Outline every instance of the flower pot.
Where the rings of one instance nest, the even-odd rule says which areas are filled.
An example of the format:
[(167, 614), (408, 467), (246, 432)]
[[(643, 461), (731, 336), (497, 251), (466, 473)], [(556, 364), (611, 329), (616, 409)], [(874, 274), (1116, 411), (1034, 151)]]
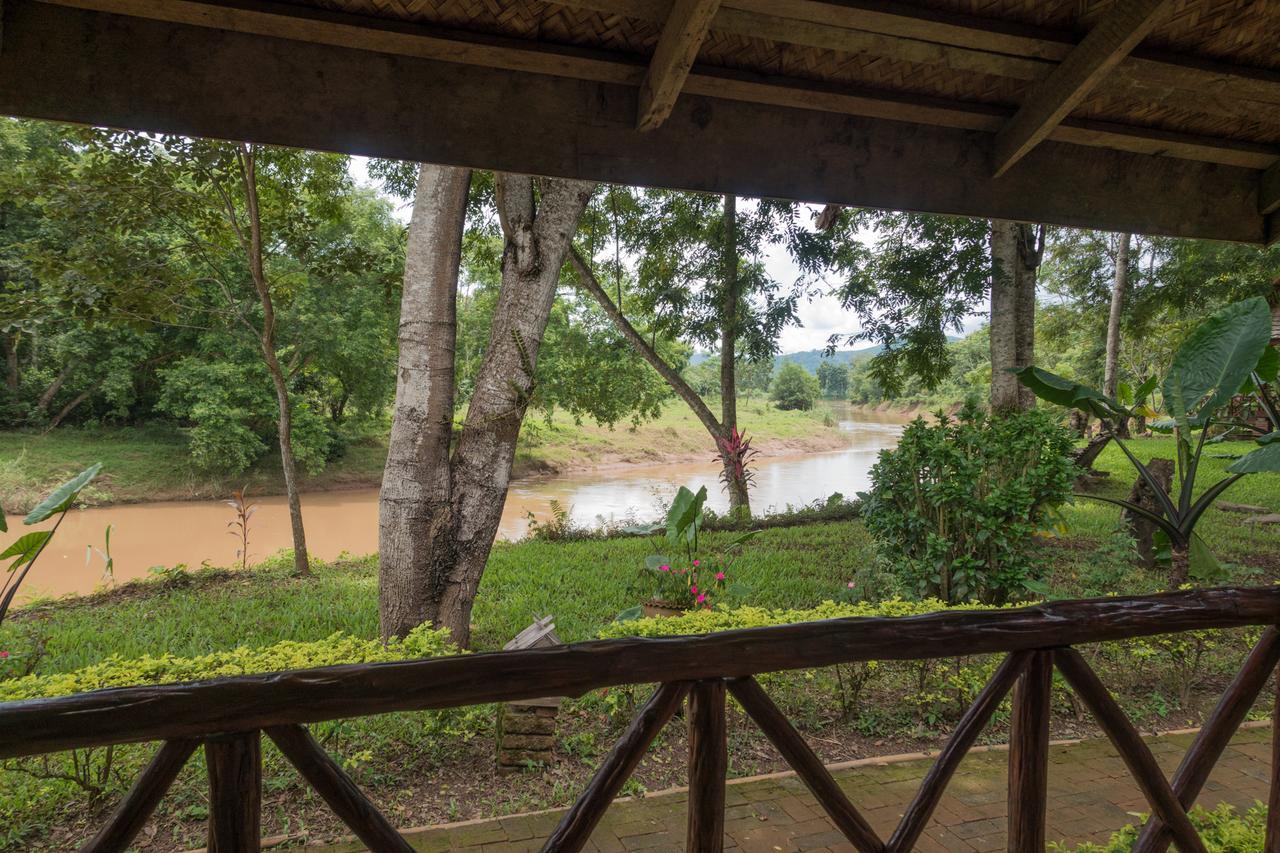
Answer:
[(652, 599), (642, 604), (642, 610), (644, 618), (665, 617), (673, 617), (682, 615), (687, 612), (687, 608), (679, 606), (663, 600)]

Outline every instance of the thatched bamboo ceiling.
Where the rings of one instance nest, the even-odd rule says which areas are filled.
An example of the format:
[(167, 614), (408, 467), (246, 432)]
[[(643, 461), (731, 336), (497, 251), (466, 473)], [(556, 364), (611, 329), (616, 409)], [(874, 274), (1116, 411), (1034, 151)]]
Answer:
[(734, 0), (160, 0), (1, 0), (0, 112), (600, 180), (1256, 242), (1280, 240), (1280, 0)]

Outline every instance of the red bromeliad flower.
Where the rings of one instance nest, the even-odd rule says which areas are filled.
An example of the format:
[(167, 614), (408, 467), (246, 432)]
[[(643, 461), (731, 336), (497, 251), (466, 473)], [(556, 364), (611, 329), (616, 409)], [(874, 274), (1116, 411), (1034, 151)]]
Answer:
[(729, 437), (716, 436), (719, 453), (719, 460), (724, 467), (720, 476), (726, 490), (730, 487), (732, 480), (740, 481), (748, 487), (754, 486), (754, 472), (748, 468), (751, 461), (759, 452), (751, 448), (751, 439), (746, 437), (745, 432), (740, 432), (735, 426)]

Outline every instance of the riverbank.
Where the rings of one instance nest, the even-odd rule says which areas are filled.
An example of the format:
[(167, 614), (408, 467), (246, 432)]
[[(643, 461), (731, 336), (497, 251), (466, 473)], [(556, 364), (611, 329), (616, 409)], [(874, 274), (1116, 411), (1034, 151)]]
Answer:
[[(17, 431), (0, 432), (0, 499), (9, 513), (27, 509), (58, 484), (94, 462), (103, 462), (103, 472), (83, 497), (92, 506), (125, 503), (219, 499), (245, 484), (256, 497), (284, 493), (277, 455), (266, 455), (244, 474), (228, 475), (199, 471), (190, 464), (185, 433), (175, 426), (155, 426), (58, 430), (48, 434)], [(687, 408), (673, 403), (657, 419), (637, 426), (623, 423), (612, 428), (577, 422), (562, 412), (549, 419), (531, 416), (524, 426), (513, 474), (516, 478), (635, 465), (708, 461), (714, 454), (707, 432)], [(828, 406), (809, 412), (783, 412), (760, 399), (739, 401), (739, 418), (763, 457), (840, 449), (848, 444)], [(344, 452), (319, 474), (302, 476), (302, 491), (311, 493), (347, 489), (374, 488), (380, 484), (386, 453), (386, 427), (373, 427), (350, 437)]]

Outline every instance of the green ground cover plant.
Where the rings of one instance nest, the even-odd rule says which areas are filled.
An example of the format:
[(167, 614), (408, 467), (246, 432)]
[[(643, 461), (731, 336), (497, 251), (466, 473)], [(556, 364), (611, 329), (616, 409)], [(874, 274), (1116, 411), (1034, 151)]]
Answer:
[[(1264, 849), (1266, 816), (1266, 807), (1260, 803), (1244, 814), (1239, 814), (1228, 803), (1211, 810), (1195, 806), (1189, 814), (1192, 823), (1200, 834), (1208, 853), (1255, 853)], [(1050, 849), (1056, 853), (1066, 853), (1069, 849), (1077, 853), (1130, 853), (1139, 835), (1139, 825), (1131, 825), (1118, 832), (1104, 845), (1086, 844), (1072, 849), (1054, 844)]]

